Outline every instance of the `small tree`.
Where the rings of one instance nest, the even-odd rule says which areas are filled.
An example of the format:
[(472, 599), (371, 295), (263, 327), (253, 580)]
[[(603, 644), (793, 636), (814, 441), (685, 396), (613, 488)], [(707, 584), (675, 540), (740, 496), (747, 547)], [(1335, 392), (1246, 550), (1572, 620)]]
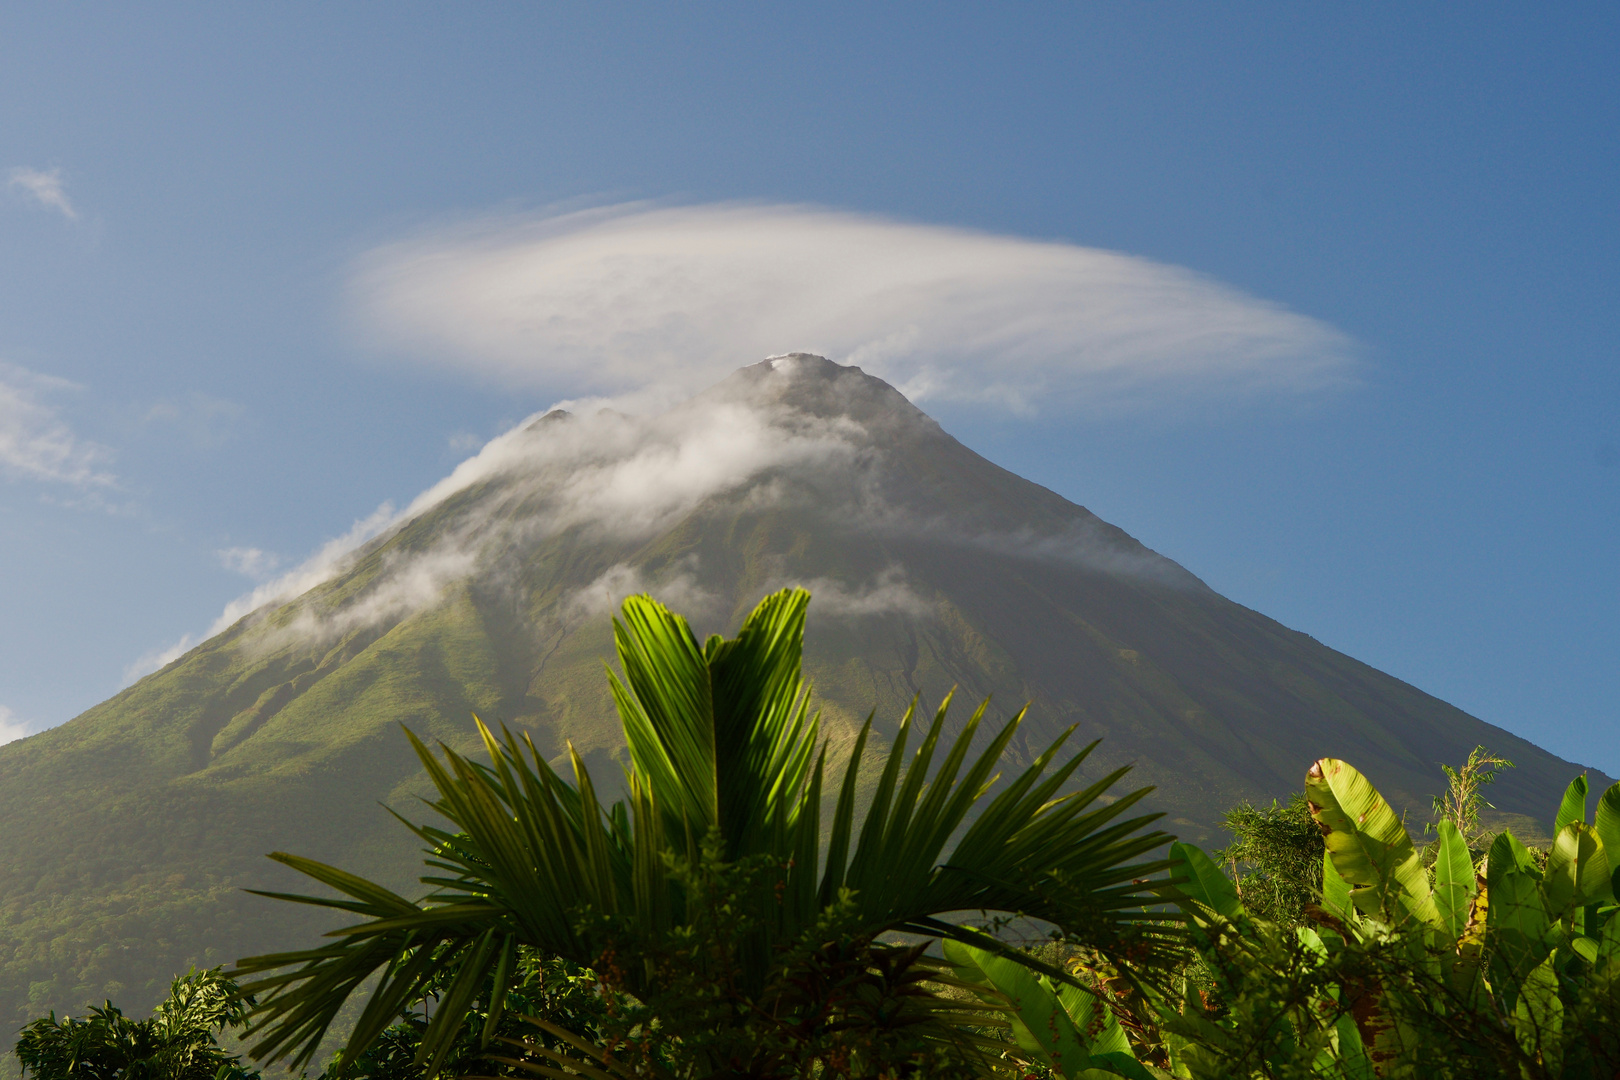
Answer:
[(1427, 832), (1436, 829), (1439, 821), (1450, 821), (1466, 841), (1469, 848), (1478, 851), (1490, 834), (1480, 825), (1479, 812), (1481, 807), (1494, 808), (1483, 796), (1483, 788), (1494, 782), (1500, 769), (1515, 767), (1511, 761), (1493, 754), (1481, 745), (1476, 745), (1460, 770), (1444, 764), (1440, 765), (1448, 780), (1448, 792), (1432, 799), (1437, 822), (1425, 828)]
[(243, 1025), (253, 999), (243, 997), (235, 983), (217, 968), (189, 973), (173, 981), (169, 997), (144, 1021), (130, 1020), (109, 1000), (83, 1018), (66, 1017), (59, 1021), (53, 1013), (24, 1027), (14, 1049), (25, 1072), (38, 1080), (247, 1080), (258, 1077), (217, 1044), (217, 1033)]
[(1306, 905), (1320, 899), (1322, 880), (1323, 838), (1310, 813), (1304, 794), (1296, 794), (1286, 806), (1274, 800), (1269, 807), (1258, 807), (1246, 801), (1226, 811), (1223, 824), (1235, 837), (1235, 842), (1215, 855), (1229, 866), (1240, 897), (1248, 910), (1262, 917), (1288, 927), (1302, 922)]

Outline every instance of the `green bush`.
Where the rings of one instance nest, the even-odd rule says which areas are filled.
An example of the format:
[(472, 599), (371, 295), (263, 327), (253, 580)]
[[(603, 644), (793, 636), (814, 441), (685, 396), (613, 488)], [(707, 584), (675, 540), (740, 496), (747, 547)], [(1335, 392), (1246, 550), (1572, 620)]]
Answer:
[(109, 1000), (82, 1018), (57, 1019), (54, 1013), (25, 1026), (14, 1049), (26, 1074), (41, 1080), (245, 1080), (259, 1076), (218, 1045), (217, 1036), (225, 1030), (243, 1027), (253, 999), (242, 997), (235, 982), (216, 969), (193, 971), (173, 981), (170, 995), (147, 1020), (131, 1021)]

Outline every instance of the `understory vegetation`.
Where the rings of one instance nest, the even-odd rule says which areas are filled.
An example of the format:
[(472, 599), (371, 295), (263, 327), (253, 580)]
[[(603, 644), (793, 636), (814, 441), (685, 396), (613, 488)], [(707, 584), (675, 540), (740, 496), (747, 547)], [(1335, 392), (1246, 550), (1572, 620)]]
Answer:
[[(1610, 1078), (1620, 1073), (1620, 784), (1601, 794), (1590, 817), (1585, 776), (1570, 782), (1544, 850), (1480, 825), (1485, 788), (1508, 762), (1480, 748), (1446, 775), (1430, 833), (1416, 840), (1371, 782), (1346, 761), (1319, 759), (1292, 800), (1229, 810), (1230, 846), (1210, 854), (1156, 830), (1120, 771), (1078, 780), (1095, 744), (1068, 751), (1066, 734), (1021, 772), (1001, 774), (1022, 713), (996, 731), (981, 731), (984, 706), (957, 724), (946, 701), (930, 719), (908, 712), (872, 777), (868, 726), (841, 752), (823, 738), (799, 669), (808, 593), (789, 589), (763, 600), (735, 638), (697, 641), (682, 618), (644, 596), (627, 599), (614, 636), (623, 677), (609, 675), (630, 755), (627, 799), (605, 807), (582, 760), (561, 776), (526, 739), (480, 725), (488, 764), (409, 737), (434, 787), (438, 824), (407, 824), (424, 844), (426, 897), (413, 901), (348, 872), (288, 853), (271, 856), (325, 886), (322, 896), (266, 894), (355, 917), (321, 944), (183, 977), (150, 1020), (129, 1021), (109, 1002), (83, 1019), (37, 1019), (15, 1048), (26, 1072), (42, 1080), (248, 1080), (252, 1068), (218, 1039), (244, 1038), (259, 1065), (369, 1080), (430, 1080), (439, 1076), (687, 1080), (712, 1077), (1305, 1078)], [(349, 1000), (364, 1001), (342, 1050), (318, 1060)]]

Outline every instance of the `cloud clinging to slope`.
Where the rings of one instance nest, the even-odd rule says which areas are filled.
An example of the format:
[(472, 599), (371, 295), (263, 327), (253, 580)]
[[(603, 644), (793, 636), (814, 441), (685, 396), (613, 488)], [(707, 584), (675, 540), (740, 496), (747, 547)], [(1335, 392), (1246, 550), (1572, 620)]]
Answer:
[[(721, 615), (733, 598), (717, 590), (695, 558), (652, 569), (630, 561), (638, 547), (713, 499), (736, 511), (815, 508), (834, 527), (892, 539), (922, 538), (1182, 585), (1199, 584), (1166, 560), (1078, 522), (1071, 528), (1008, 531), (967, 516), (913, 511), (885, 471), (886, 453), (906, 424), (913, 433), (938, 433), (937, 425), (909, 409), (867, 425), (852, 414), (821, 415), (794, 404), (800, 380), (828, 379), (826, 364), (785, 356), (757, 365), (748, 375), (664, 413), (638, 418), (606, 409), (583, 415), (539, 414), (497, 437), (398, 512), (389, 503), (305, 561), (229, 604), (205, 636), (217, 635), (244, 617), (294, 601), (292, 610), (265, 625), (250, 621), (244, 644), (265, 652), (298, 642), (330, 642), (362, 628), (386, 626), (443, 603), (460, 583), (522, 592), (522, 559), (539, 542), (573, 530), (593, 553), (615, 557), (590, 584), (562, 598), (558, 609), (564, 621), (601, 615), (629, 593), (646, 590), (700, 619)], [(833, 576), (795, 577), (785, 568), (766, 584), (766, 591), (799, 583), (816, 593), (816, 617), (928, 616), (935, 606), (926, 587), (913, 586), (899, 561), (871, 577), (847, 581)], [(132, 680), (177, 658), (200, 640), (189, 635), (132, 663), (125, 680)], [(269, 560), (258, 548), (232, 548), (216, 553), (225, 564), (245, 572), (268, 570)], [(374, 557), (355, 587), (330, 595), (310, 592)], [(454, 499), (454, 509), (398, 543), (387, 543), (392, 534)], [(871, 391), (889, 402), (889, 390)]]
[(429, 234), (374, 250), (361, 259), (353, 285), (358, 321), (375, 344), (509, 385), (533, 386), (561, 395), (619, 394), (651, 386), (671, 395), (698, 388), (759, 357), (795, 350), (815, 352), (877, 373), (918, 402), (970, 400), (1024, 412), (1071, 408), (1081, 404), (1204, 393), (1311, 392), (1346, 380), (1351, 343), (1334, 328), (1186, 269), (1105, 250), (804, 207), (731, 204), (679, 207), (633, 204), (549, 217), (502, 218)]
[(30, 726), (15, 716), (12, 710), (4, 706), (0, 706), (0, 745), (22, 738), (32, 733)]
[[(347, 570), (368, 541), (387, 534), (457, 494), (494, 479), (509, 481), (499, 499), (466, 508), (455, 525), (423, 549), (389, 553), (369, 587), (337, 608), (311, 604), (267, 641), (276, 646), (292, 637), (323, 641), (435, 606), (450, 585), (489, 569), (490, 553), (576, 528), (601, 539), (651, 536), (710, 497), (727, 494), (746, 501), (771, 502), (780, 494), (764, 475), (776, 470), (818, 471), (851, 458), (861, 429), (841, 419), (811, 419), (725, 402), (705, 405), (701, 423), (681, 412), (640, 419), (605, 411), (556, 423), (536, 417), (494, 439), (400, 511), (386, 503), (296, 567), (270, 579), (228, 605), (203, 636), (189, 634), (136, 660), (124, 670), (126, 684), (157, 670), (254, 611), (290, 601)], [(216, 553), (233, 570), (269, 568), (258, 549), (238, 548)], [(686, 603), (700, 598), (690, 589), (676, 597)], [(605, 579), (599, 583), (610, 591), (622, 581)]]

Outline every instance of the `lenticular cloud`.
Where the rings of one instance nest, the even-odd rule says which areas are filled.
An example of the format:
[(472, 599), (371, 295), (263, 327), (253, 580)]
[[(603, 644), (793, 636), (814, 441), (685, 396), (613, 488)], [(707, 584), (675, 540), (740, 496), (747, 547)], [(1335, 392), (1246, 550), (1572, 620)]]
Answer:
[(721, 205), (666, 208), (635, 204), (553, 216), (496, 219), (375, 249), (361, 260), (354, 279), (356, 310), (365, 333), (387, 350), (478, 373), (493, 381), (571, 395), (612, 395), (650, 388), (674, 395), (705, 384), (758, 356), (803, 349), (862, 366), (920, 401), (973, 401), (1023, 412), (1132, 398), (1197, 393), (1311, 392), (1346, 380), (1351, 343), (1334, 328), (1188, 270), (1105, 250), (795, 206)]

